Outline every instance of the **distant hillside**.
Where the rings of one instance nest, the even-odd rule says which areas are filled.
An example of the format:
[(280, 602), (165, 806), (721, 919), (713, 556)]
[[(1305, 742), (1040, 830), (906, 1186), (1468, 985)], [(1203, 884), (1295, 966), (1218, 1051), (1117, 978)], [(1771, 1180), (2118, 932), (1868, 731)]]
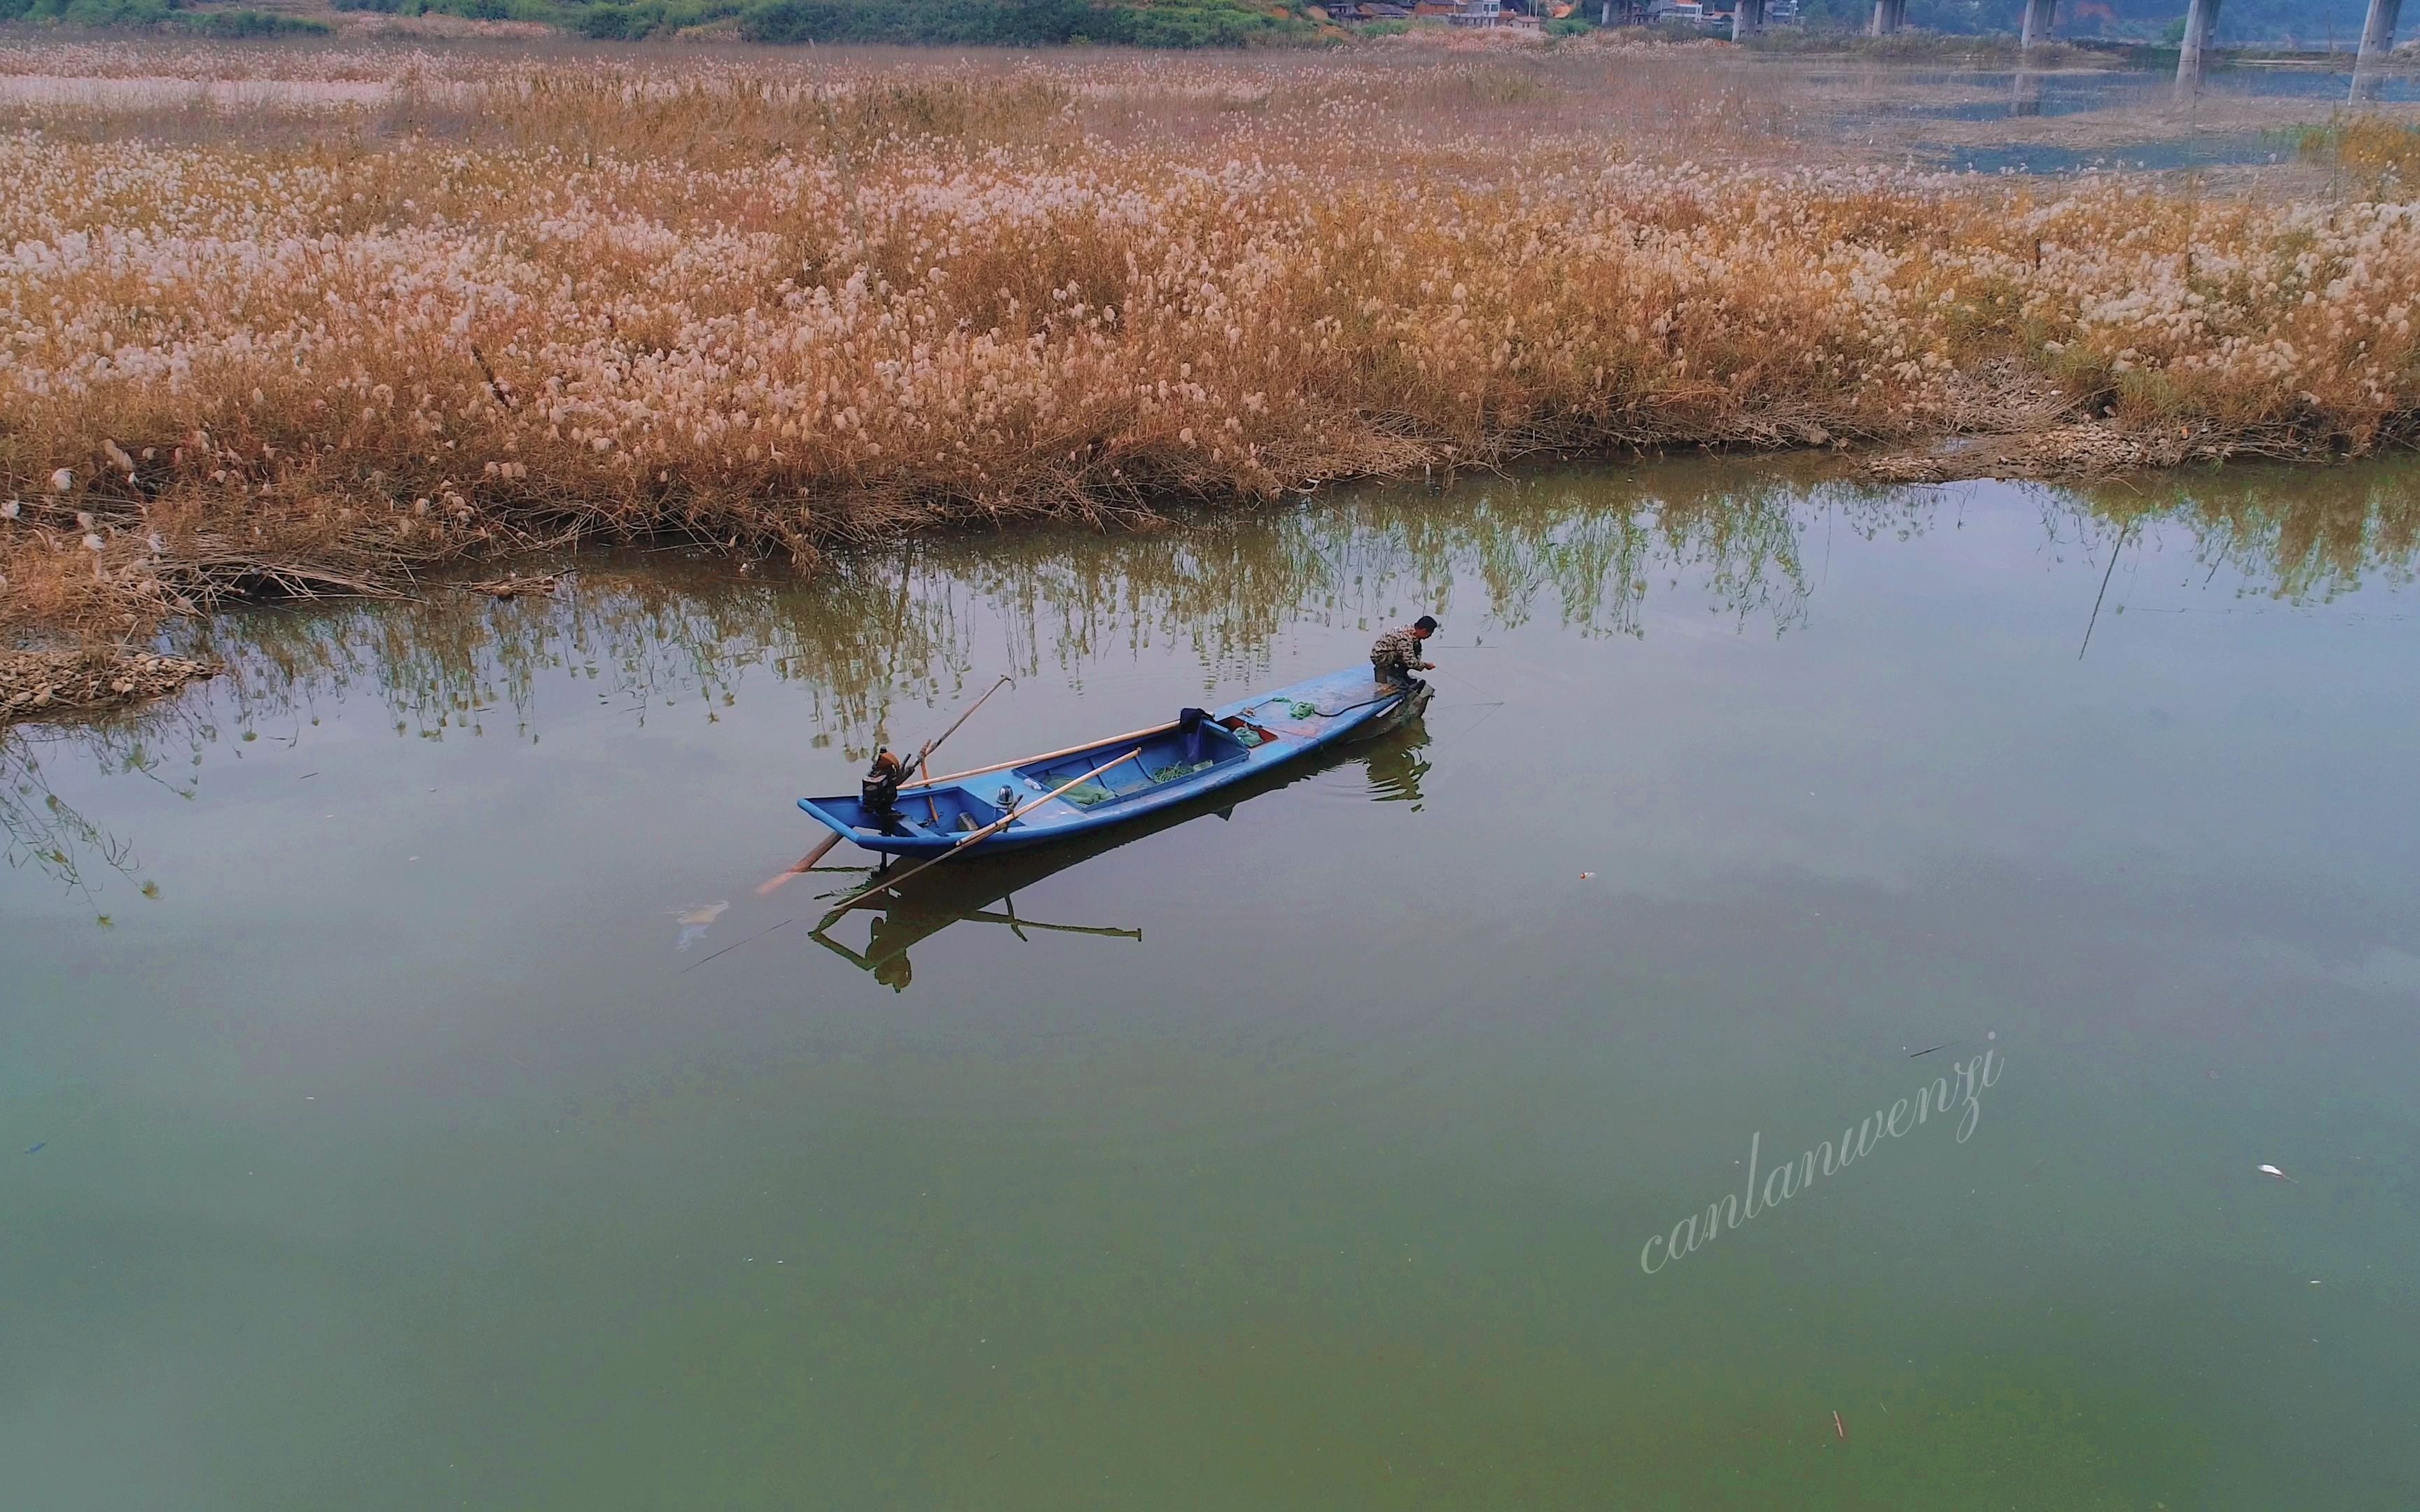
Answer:
[(1001, 43), (1037, 46), (1078, 41), (1180, 48), (1234, 46), (1309, 39), (1321, 29), (1298, 5), (1249, 4), (1243, 0), (1151, 0), (1147, 3), (1094, 3), (1091, 0), (762, 0), (743, 12), (739, 35), (755, 41)]
[(1183, 49), (1341, 40), (1343, 32), (1311, 10), (1312, 0), (254, 0), (256, 10), (195, 0), (0, 0), (0, 22), (180, 31), (223, 37), (325, 34), (333, 12), (457, 17), (471, 21), (534, 23), (600, 39), (631, 39), (697, 31), (762, 42), (882, 43), (1033, 46), (1091, 43)]
[[(1037, 46), (1093, 43), (1178, 49), (1315, 43), (1345, 37), (1313, 0), (0, 0), (0, 21), (180, 30), (226, 37), (321, 33), (332, 10), (537, 23), (597, 39), (628, 40), (689, 32), (768, 42)], [(2223, 0), (2220, 44), (2350, 49), (2357, 38), (2366, 0)], [(2060, 0), (2056, 36), (2159, 42), (2180, 26), (2186, 0)], [(1911, 0), (1907, 20), (1918, 29), (1962, 34), (2012, 34), (2018, 26), (2024, 0)], [(1802, 0), (1801, 14), (1810, 28), (1862, 30), (1873, 0)], [(1581, 17), (1592, 14), (1596, 0), (1585, 0)]]
[(54, 23), (72, 26), (132, 28), (177, 31), (222, 39), (327, 35), (334, 29), (322, 20), (285, 13), (286, 8), (273, 1), (266, 8), (215, 8), (206, 9), (189, 8), (178, 0), (0, 0), (0, 23)]
[(336, 8), (407, 15), (449, 14), (475, 20), (535, 21), (597, 39), (632, 39), (706, 28), (761, 42), (880, 43), (1039, 46), (1086, 42), (1167, 48), (1231, 47), (1312, 40), (1326, 29), (1308, 14), (1306, 0), (1256, 4), (1244, 0), (331, 0)]

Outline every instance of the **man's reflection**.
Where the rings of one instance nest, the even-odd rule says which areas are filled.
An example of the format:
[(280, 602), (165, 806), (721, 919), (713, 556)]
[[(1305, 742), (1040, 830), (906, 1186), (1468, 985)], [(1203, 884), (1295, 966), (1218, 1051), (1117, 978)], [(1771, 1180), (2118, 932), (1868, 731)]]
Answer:
[(887, 916), (878, 916), (872, 920), (868, 945), (864, 958), (876, 980), (892, 988), (894, 993), (903, 993), (912, 980), (912, 964), (908, 952), (909, 947), (925, 933), (903, 924), (894, 924)]
[(1383, 802), (1407, 802), (1418, 812), (1424, 803), (1420, 782), (1431, 768), (1431, 764), (1421, 752), (1430, 741), (1424, 728), (1409, 732), (1404, 740), (1390, 742), (1370, 752), (1367, 758), (1368, 779), (1373, 799)]

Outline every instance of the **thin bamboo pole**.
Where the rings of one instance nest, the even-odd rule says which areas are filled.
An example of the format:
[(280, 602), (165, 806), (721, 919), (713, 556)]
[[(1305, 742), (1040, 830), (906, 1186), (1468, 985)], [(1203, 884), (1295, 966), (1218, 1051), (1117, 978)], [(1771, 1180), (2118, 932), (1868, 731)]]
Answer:
[[(929, 773), (928, 758), (969, 719), (1001, 687), (1011, 685), (1012, 679), (1003, 673), (987, 690), (939, 736), (923, 748), (918, 756), (918, 765)], [(928, 775), (925, 785), (930, 785), (931, 780)]]
[(1101, 739), (1093, 740), (1056, 750), (1026, 756), (949, 774), (911, 785), (915, 788), (941, 785), (964, 779), (1078, 753), (1103, 746), (1167, 733), (1177, 728), (1177, 721), (1172, 721)]
[[(922, 785), (928, 789), (933, 785), (929, 768), (929, 757), (976, 712), (1001, 687), (1009, 685), (1013, 679), (1003, 673), (986, 691), (940, 734), (925, 745), (920, 751), (915, 764), (923, 776)], [(929, 822), (938, 827), (939, 822), (936, 801), (928, 790), (926, 794)]]

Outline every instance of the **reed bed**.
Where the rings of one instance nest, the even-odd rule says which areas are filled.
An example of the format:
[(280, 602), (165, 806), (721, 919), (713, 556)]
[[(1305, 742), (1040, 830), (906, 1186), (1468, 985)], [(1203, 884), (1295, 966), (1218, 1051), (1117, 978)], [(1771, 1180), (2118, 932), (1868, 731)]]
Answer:
[[(809, 563), (839, 545), (906, 531), (1041, 516), (1128, 519), (1167, 499), (1264, 501), (1347, 475), (1492, 464), (1540, 450), (1899, 442), (2082, 423), (2170, 456), (2363, 451), (2411, 440), (2420, 398), (2411, 313), (2420, 291), (2420, 208), (2388, 198), (2217, 198), (2149, 178), (1959, 178), (1868, 164), (1745, 166), (1572, 130), (1575, 119), (1724, 117), (1731, 145), (1777, 141), (1787, 109), (1680, 54), (1660, 68), (1560, 52), (1531, 66), (1454, 56), (1273, 64), (1154, 61), (606, 64), (392, 54), (376, 100), (298, 96), (321, 129), (281, 135), (252, 115), (203, 109), (209, 131), (110, 131), (114, 96), (81, 123), (0, 133), (0, 633), (129, 637), (235, 594), (393, 591), (427, 564), (535, 544), (668, 532)], [(327, 51), (283, 77), (360, 81), (377, 59)], [(155, 52), (111, 77), (184, 77)]]

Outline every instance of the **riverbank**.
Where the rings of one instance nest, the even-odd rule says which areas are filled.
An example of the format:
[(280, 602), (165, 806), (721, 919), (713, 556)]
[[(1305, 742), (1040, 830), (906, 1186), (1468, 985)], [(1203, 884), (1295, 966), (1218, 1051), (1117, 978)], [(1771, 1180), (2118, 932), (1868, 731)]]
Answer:
[[(2405, 444), (2420, 432), (2420, 217), (2379, 190), (2217, 195), (2153, 177), (1984, 178), (1817, 160), (1788, 142), (1786, 109), (1707, 64), (1623, 72), (1439, 63), (1224, 71), (1125, 57), (1086, 64), (611, 67), (600, 63), (414, 60), (396, 89), (373, 97), (304, 77), (256, 78), (241, 114), (194, 116), (133, 81), (85, 110), (55, 101), (0, 141), (0, 634), (21, 646), (118, 642), (241, 597), (395, 591), (431, 567), (584, 540), (668, 536), (799, 563), (878, 537), (1025, 518), (1140, 519), (1169, 501), (1256, 502), (1347, 477), (1497, 467), (1528, 455), (1667, 448), (1826, 448), (1893, 477), (2073, 472), (2244, 455), (2333, 457)], [(1570, 137), (1570, 111), (1592, 105), (1661, 127), (1665, 149), (1725, 122), (1762, 163)]]

